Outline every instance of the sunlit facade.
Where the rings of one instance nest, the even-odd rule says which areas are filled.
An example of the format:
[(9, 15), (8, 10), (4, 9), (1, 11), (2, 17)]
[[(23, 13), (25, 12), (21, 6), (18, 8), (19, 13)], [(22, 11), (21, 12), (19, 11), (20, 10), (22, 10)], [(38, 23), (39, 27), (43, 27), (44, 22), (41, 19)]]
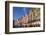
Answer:
[(32, 12), (29, 12), (29, 17), (33, 20), (41, 19), (40, 18), (40, 9), (38, 8), (32, 8)]

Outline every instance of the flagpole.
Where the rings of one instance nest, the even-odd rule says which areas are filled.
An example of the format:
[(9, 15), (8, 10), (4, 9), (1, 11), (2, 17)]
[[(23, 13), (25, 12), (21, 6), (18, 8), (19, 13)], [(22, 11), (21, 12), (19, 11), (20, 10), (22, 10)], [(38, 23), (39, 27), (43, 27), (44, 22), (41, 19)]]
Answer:
[(27, 15), (26, 10), (26, 8), (24, 8), (24, 12), (26, 16)]

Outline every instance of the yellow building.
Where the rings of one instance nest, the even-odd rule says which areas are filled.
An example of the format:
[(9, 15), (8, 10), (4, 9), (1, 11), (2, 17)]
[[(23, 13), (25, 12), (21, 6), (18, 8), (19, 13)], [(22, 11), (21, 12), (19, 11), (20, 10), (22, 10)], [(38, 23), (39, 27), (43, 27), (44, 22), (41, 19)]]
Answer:
[(28, 17), (33, 20), (35, 20), (39, 17), (40, 19), (40, 9), (38, 8), (32, 8), (32, 10), (33, 11), (29, 12)]

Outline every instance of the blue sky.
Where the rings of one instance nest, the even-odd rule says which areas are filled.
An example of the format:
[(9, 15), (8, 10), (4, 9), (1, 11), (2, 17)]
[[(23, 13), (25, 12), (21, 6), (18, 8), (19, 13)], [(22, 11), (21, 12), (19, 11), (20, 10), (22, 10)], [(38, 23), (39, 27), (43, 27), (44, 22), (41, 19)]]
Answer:
[(31, 8), (25, 7), (13, 7), (13, 20), (15, 20), (24, 15), (29, 12), (30, 9), (31, 11)]

